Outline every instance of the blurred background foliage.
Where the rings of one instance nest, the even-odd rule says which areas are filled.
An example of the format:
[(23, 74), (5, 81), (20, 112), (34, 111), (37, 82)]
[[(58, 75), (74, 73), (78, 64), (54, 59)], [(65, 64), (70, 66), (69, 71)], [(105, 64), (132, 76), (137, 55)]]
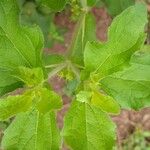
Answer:
[(21, 10), (21, 22), (23, 25), (27, 25), (31, 26), (37, 24), (35, 25), (39, 25), (44, 35), (45, 41), (45, 47), (52, 47), (55, 41), (61, 42), (65, 42), (64, 41), (63, 35), (65, 31), (66, 33), (66, 29), (60, 28), (53, 23), (55, 13), (48, 8), (44, 6), (41, 5), (38, 1), (30, 0), (18, 0), (18, 3)]
[[(52, 47), (55, 42), (59, 42), (62, 43), (64, 42), (64, 38), (63, 36), (65, 32), (67, 32), (65, 28), (61, 28), (54, 23), (54, 18), (57, 13), (56, 10), (51, 9), (41, 3), (41, 0), (17, 0), (21, 11), (21, 23), (24, 25), (30, 25), (28, 26), (35, 25), (39, 25), (43, 32), (45, 40), (45, 47), (50, 48)], [(120, 13), (125, 9), (131, 5), (135, 4), (135, 0), (97, 0), (96, 7), (107, 7), (109, 14), (113, 17), (114, 17)], [(66, 0), (66, 6), (63, 11), (64, 11), (68, 10), (69, 14), (70, 12), (71, 14), (70, 20), (75, 22), (77, 21), (81, 13), (81, 5), (80, 0)], [(53, 4), (56, 4), (52, 1), (54, 0), (51, 0)]]

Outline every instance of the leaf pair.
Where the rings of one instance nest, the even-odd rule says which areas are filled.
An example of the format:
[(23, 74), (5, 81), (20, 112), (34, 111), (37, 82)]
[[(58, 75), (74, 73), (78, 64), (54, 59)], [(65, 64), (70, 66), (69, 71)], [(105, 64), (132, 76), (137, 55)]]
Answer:
[(7, 129), (4, 133), (4, 137), (2, 141), (2, 147), (9, 150), (16, 149), (20, 150), (24, 148), (34, 150), (38, 149), (40, 150), (40, 148), (45, 149), (45, 147), (54, 149), (58, 149), (59, 145), (61, 145), (57, 143), (60, 142), (59, 137), (58, 130), (56, 126), (56, 123), (54, 110), (56, 109), (60, 109), (62, 106), (62, 102), (60, 97), (53, 92), (45, 88), (44, 88), (33, 91), (29, 91), (22, 95), (18, 96), (11, 96), (3, 100), (0, 100), (0, 119), (1, 121), (11, 117), (16, 116), (15, 120), (13, 122)]
[[(85, 50), (84, 57), (85, 67), (87, 72), (93, 72), (93, 74), (97, 74), (99, 80), (103, 89), (110, 95), (114, 97), (119, 103), (122, 107), (135, 108), (139, 108), (144, 106), (142, 100), (144, 97), (148, 99), (149, 91), (147, 88), (149, 80), (147, 77), (148, 66), (134, 65), (127, 69), (123, 70), (126, 66), (127, 68), (130, 64), (130, 60), (135, 51), (140, 50), (143, 44), (145, 39), (144, 28), (147, 21), (147, 14), (146, 7), (142, 4), (136, 4), (135, 6), (131, 6), (118, 16), (114, 20), (108, 31), (108, 41), (105, 43), (87, 43)], [(121, 73), (117, 71), (124, 70)]]
[(5, 120), (16, 115), (21, 112), (27, 111), (33, 108), (35, 108), (41, 113), (46, 113), (52, 110), (61, 108), (62, 104), (61, 99), (57, 94), (45, 88), (40, 88), (40, 89), (28, 91), (21, 95), (13, 96), (9, 96), (6, 98), (0, 99), (0, 121)]

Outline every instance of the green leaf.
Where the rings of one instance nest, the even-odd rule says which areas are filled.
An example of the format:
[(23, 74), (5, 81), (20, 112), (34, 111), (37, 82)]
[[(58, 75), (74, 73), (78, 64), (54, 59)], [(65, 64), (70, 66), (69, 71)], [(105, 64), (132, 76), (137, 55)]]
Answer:
[(94, 92), (91, 99), (91, 104), (92, 104), (97, 107), (98, 107), (102, 110), (108, 113), (113, 114), (119, 114), (120, 112), (120, 106), (118, 104), (112, 97), (104, 95), (99, 92)]
[(56, 121), (55, 116), (53, 112), (48, 113), (44, 115), (39, 113), (38, 111), (32, 111), (30, 112), (22, 113), (18, 115), (10, 126), (5, 130), (4, 135), (2, 142), (2, 148), (9, 150), (49, 150), (47, 149), (54, 150), (58, 150), (59, 148), (60, 142), (60, 138), (58, 130), (56, 126)]
[(26, 111), (28, 111), (33, 105), (37, 108), (39, 112), (44, 114), (48, 112), (56, 109), (60, 109), (62, 106), (62, 102), (61, 97), (54, 92), (49, 90), (45, 88), (39, 88), (37, 89), (29, 90), (23, 94), (21, 95), (13, 96), (9, 96), (6, 98), (0, 99), (0, 121), (7, 119), (14, 116), (19, 113)]
[(49, 8), (50, 10), (58, 12), (59, 11), (63, 10), (67, 2), (67, 0), (40, 0), (41, 3)]
[(1, 99), (0, 100), (0, 121), (4, 120), (16, 115), (16, 114), (21, 112), (26, 111), (28, 110), (32, 103), (32, 96), (27, 93), (25, 93), (25, 94), (17, 96), (8, 96), (7, 98)]
[(114, 19), (109, 29), (108, 36), (108, 41), (105, 43), (90, 43), (88, 42), (85, 48), (84, 59), (86, 69), (87, 70), (85, 71), (98, 73), (100, 77), (103, 77), (110, 74), (122, 69), (122, 67), (126, 66), (130, 60), (131, 55), (136, 51), (140, 49), (144, 42), (145, 37), (144, 33), (144, 29), (145, 25), (147, 22), (147, 13), (145, 5), (141, 4), (137, 4), (134, 6), (130, 7), (127, 9), (121, 14)]
[(43, 57), (43, 62), (45, 66), (47, 66), (59, 64), (63, 62), (64, 60), (65, 62), (65, 58), (61, 55), (57, 54), (44, 54)]
[(76, 96), (76, 100), (80, 102), (90, 103), (91, 104), (95, 106), (100, 108), (103, 111), (107, 113), (114, 114), (119, 114), (120, 112), (120, 107), (119, 105), (112, 97), (104, 95), (97, 91), (89, 92), (91, 91), (80, 91)]
[(98, 0), (87, 0), (87, 5), (92, 7), (93, 6), (97, 3), (95, 2), (98, 2)]
[(19, 21), (19, 8), (18, 8), (16, 0), (1, 0), (0, 7), (0, 37), (1, 35), (0, 46), (1, 44), (0, 51), (1, 55), (0, 56), (0, 77), (3, 82), (1, 83), (0, 81), (0, 95), (1, 95), (16, 88), (17, 87), (13, 87), (14, 83), (16, 86), (18, 82), (13, 76), (11, 76), (12, 72), (16, 67), (20, 66), (24, 66), (32, 68), (33, 67), (37, 67), (41, 66), (41, 50), (43, 47), (43, 37), (41, 32), (39, 28), (37, 27), (29, 28), (24, 26), (20, 26)]
[(73, 101), (73, 102), (70, 109), (65, 118), (63, 131), (62, 133), (66, 143), (74, 150), (110, 150), (113, 148), (115, 141), (115, 126), (110, 119), (108, 115), (103, 112), (98, 108), (90, 105), (86, 103), (77, 101)]
[(82, 102), (88, 103), (90, 100), (92, 96), (92, 93), (87, 91), (80, 91), (76, 96), (77, 101)]
[(87, 41), (92, 41), (96, 40), (96, 25), (94, 17), (91, 13), (83, 13), (80, 18), (78, 22), (75, 30), (73, 39), (71, 45), (69, 49), (69, 53), (72, 61), (77, 64), (82, 65), (83, 65), (83, 56), (85, 45)]
[(60, 148), (61, 140), (58, 128), (57, 127), (55, 114), (53, 112), (49, 112), (49, 113), (44, 114), (46, 115), (40, 114), (39, 119), (38, 129), (37, 134), (37, 149), (34, 150), (59, 150)]
[(16, 89), (23, 86), (22, 82), (17, 81), (17, 79), (10, 76), (11, 73), (12, 75), (12, 72), (11, 71), (7, 71), (2, 69), (0, 69), (0, 96), (4, 95), (4, 94), (14, 90), (15, 89)]
[(37, 99), (39, 99), (37, 105), (37, 109), (38, 109), (40, 113), (46, 113), (52, 110), (59, 109), (61, 108), (63, 104), (62, 103), (61, 97), (54, 92), (52, 91), (47, 90), (49, 89), (43, 88), (41, 89), (37, 92)]
[(150, 46), (149, 45), (145, 45), (140, 51), (138, 51), (133, 55), (132, 55), (131, 59), (131, 63), (134, 63), (146, 65), (150, 65)]
[[(144, 31), (144, 28), (147, 22), (147, 9), (145, 4), (141, 3), (137, 3), (137, 4), (128, 8), (115, 18), (112, 23), (110, 29), (109, 27), (108, 36), (110, 38), (108, 38), (112, 43), (119, 44), (116, 46), (122, 47), (121, 45), (123, 41), (125, 41), (130, 42), (123, 45), (126, 46), (122, 49), (124, 50), (130, 48), (136, 44), (140, 36), (143, 35)], [(138, 29), (135, 28), (138, 27)], [(126, 26), (123, 26), (124, 25)]]
[(115, 16), (119, 14), (124, 10), (130, 6), (135, 4), (135, 0), (102, 0), (106, 6), (108, 10), (109, 13), (113, 16)]
[(112, 75), (108, 76), (101, 81), (102, 86), (105, 91), (110, 95), (114, 97), (123, 108), (132, 108), (137, 110), (138, 109), (145, 107), (149, 107), (150, 105), (150, 67), (149, 65), (137, 64), (133, 64), (128, 68), (127, 68), (122, 71), (116, 73)]
[(39, 113), (36, 111), (31, 111), (33, 112), (28, 112), (19, 114), (8, 128), (5, 130), (3, 139), (2, 140), (2, 148), (9, 150), (23, 150), (21, 149), (28, 150), (35, 150), (36, 144), (37, 133), (38, 123)]
[(34, 68), (32, 69), (24, 67), (19, 67), (15, 72), (16, 75), (13, 75), (17, 77), (16, 78), (24, 83), (25, 83), (25, 85), (29, 87), (33, 87), (38, 85), (42, 83), (44, 80), (43, 70), (40, 68)]

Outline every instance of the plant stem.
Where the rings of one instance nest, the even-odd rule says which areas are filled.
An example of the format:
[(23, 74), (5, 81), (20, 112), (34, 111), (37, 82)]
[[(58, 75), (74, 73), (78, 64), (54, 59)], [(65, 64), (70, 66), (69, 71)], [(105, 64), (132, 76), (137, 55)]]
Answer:
[(74, 53), (74, 48), (76, 44), (77, 46), (78, 39), (80, 32), (81, 31), (83, 27), (83, 22), (86, 14), (87, 13), (83, 12), (80, 17), (77, 23), (73, 34), (72, 39), (67, 51), (67, 56), (70, 60), (71, 55)]
[(87, 6), (87, 0), (81, 0), (81, 4), (83, 8), (86, 8)]
[(61, 64), (60, 64), (53, 70), (49, 73), (48, 78), (48, 79), (54, 76), (68, 65), (67, 64), (66, 62)]
[(79, 81), (80, 79), (80, 72), (77, 67), (75, 67), (70, 61), (68, 65), (70, 67), (72, 71), (76, 76)]
[(56, 67), (60, 65), (58, 64), (51, 64), (53, 65), (48, 65), (44, 67), (47, 69), (52, 68), (56, 68)]

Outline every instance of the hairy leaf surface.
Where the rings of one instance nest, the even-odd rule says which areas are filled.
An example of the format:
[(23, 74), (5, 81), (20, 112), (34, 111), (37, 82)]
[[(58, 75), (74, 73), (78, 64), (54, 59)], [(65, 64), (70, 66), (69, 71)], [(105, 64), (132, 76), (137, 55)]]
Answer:
[(131, 63), (134, 63), (146, 65), (150, 65), (150, 46), (149, 45), (145, 45), (142, 49), (141, 47), (141, 50), (136, 52), (134, 55), (132, 55), (131, 59)]
[(33, 106), (37, 108), (39, 112), (44, 114), (48, 112), (56, 109), (60, 109), (62, 106), (62, 104), (61, 97), (56, 94), (56, 93), (45, 88), (40, 88), (36, 90), (29, 90), (23, 94), (21, 95), (13, 96), (9, 96), (6, 98), (0, 99), (0, 120), (4, 120), (14, 116), (22, 112), (27, 111)]
[(122, 71), (116, 73), (105, 78), (101, 81), (103, 89), (109, 94), (113, 96), (120, 104), (123, 108), (128, 108), (139, 109), (141, 108), (150, 106), (150, 67), (149, 65), (137, 64), (132, 64), (130, 67)]
[(2, 142), (2, 146), (4, 149), (11, 150), (55, 150), (59, 150), (60, 140), (60, 138), (58, 130), (56, 126), (56, 121), (55, 116), (53, 112), (50, 112), (44, 115), (43, 114), (39, 114), (39, 112), (34, 110), (34, 111), (23, 113), (18, 115), (15, 119), (13, 123), (8, 127), (4, 133), (4, 137)]
[(120, 106), (118, 104), (112, 97), (104, 95), (99, 92), (94, 92), (92, 95), (91, 102), (93, 105), (98, 107), (105, 112), (112, 114), (119, 114), (120, 112)]
[(100, 74), (100, 78), (101, 77), (108, 75), (121, 69), (122, 69), (123, 66), (127, 65), (130, 60), (131, 55), (136, 51), (140, 49), (141, 46), (144, 42), (145, 37), (144, 34), (144, 29), (145, 25), (147, 22), (147, 13), (145, 5), (141, 4), (137, 4), (134, 6), (130, 7), (114, 19), (109, 29), (108, 36), (108, 41), (105, 43), (90, 43), (88, 42), (85, 48), (84, 58), (85, 66), (87, 71), (91, 72), (95, 71), (96, 73)]
[(38, 124), (39, 113), (37, 111), (33, 111), (31, 112), (23, 113), (18, 115), (9, 127), (5, 130), (4, 135), (2, 142), (2, 148), (9, 150), (23, 150), (21, 149), (28, 150), (35, 150), (36, 146), (36, 136)]
[(64, 126), (63, 131), (63, 135), (66, 143), (74, 150), (104, 150), (108, 149), (111, 150), (114, 144), (115, 140), (115, 126), (110, 119), (108, 115), (103, 112), (98, 108), (91, 106), (87, 103), (82, 103), (78, 101), (74, 101), (72, 104), (70, 109), (65, 118)]
[(39, 90), (39, 93), (37, 93), (37, 99), (39, 99), (38, 104), (37, 102), (37, 107), (39, 111), (39, 112), (44, 113), (46, 113), (52, 110), (59, 109), (61, 108), (63, 104), (62, 103), (61, 97), (54, 92), (52, 91), (47, 90), (49, 89), (43, 88)]
[(55, 113), (51, 112), (49, 112), (45, 114), (40, 114), (38, 123), (37, 140), (37, 150), (59, 150), (60, 148), (61, 140), (58, 128), (57, 129), (56, 118)]
[(18, 113), (25, 111), (27, 111), (28, 110), (32, 103), (32, 99), (31, 95), (30, 95), (26, 93), (27, 94), (16, 96), (10, 96), (6, 98), (2, 99), (0, 99), (0, 121), (7, 119), (17, 114)]
[[(0, 3), (0, 38), (1, 36), (0, 45), (0, 75), (1, 80), (3, 80), (3, 83), (0, 82), (0, 95), (1, 95), (9, 91), (14, 89), (18, 86), (17, 81), (16, 79), (15, 79), (11, 76), (12, 72), (16, 67), (21, 66), (34, 67), (41, 66), (41, 50), (43, 46), (43, 37), (39, 28), (37, 27), (30, 28), (23, 26), (21, 26), (18, 20), (19, 20), (19, 11), (16, 0), (1, 0)], [(7, 75), (7, 79), (6, 81), (6, 77)], [(14, 86), (12, 85), (16, 85), (16, 87)]]
[(14, 74), (15, 77), (19, 79), (18, 80), (22, 81), (27, 87), (33, 87), (37, 86), (43, 82), (44, 81), (44, 77), (42, 68), (34, 68), (32, 69), (24, 67), (20, 67), (18, 68), (17, 68)]
[(101, 81), (103, 87), (106, 92), (114, 97), (120, 104), (123, 108), (128, 108), (139, 109), (141, 108), (150, 106), (150, 81), (150, 50), (148, 45), (147, 45), (143, 47), (141, 51), (137, 51), (132, 57), (130, 62), (131, 64), (132, 65), (128, 68), (120, 72), (118, 72), (112, 75), (105, 78)]

